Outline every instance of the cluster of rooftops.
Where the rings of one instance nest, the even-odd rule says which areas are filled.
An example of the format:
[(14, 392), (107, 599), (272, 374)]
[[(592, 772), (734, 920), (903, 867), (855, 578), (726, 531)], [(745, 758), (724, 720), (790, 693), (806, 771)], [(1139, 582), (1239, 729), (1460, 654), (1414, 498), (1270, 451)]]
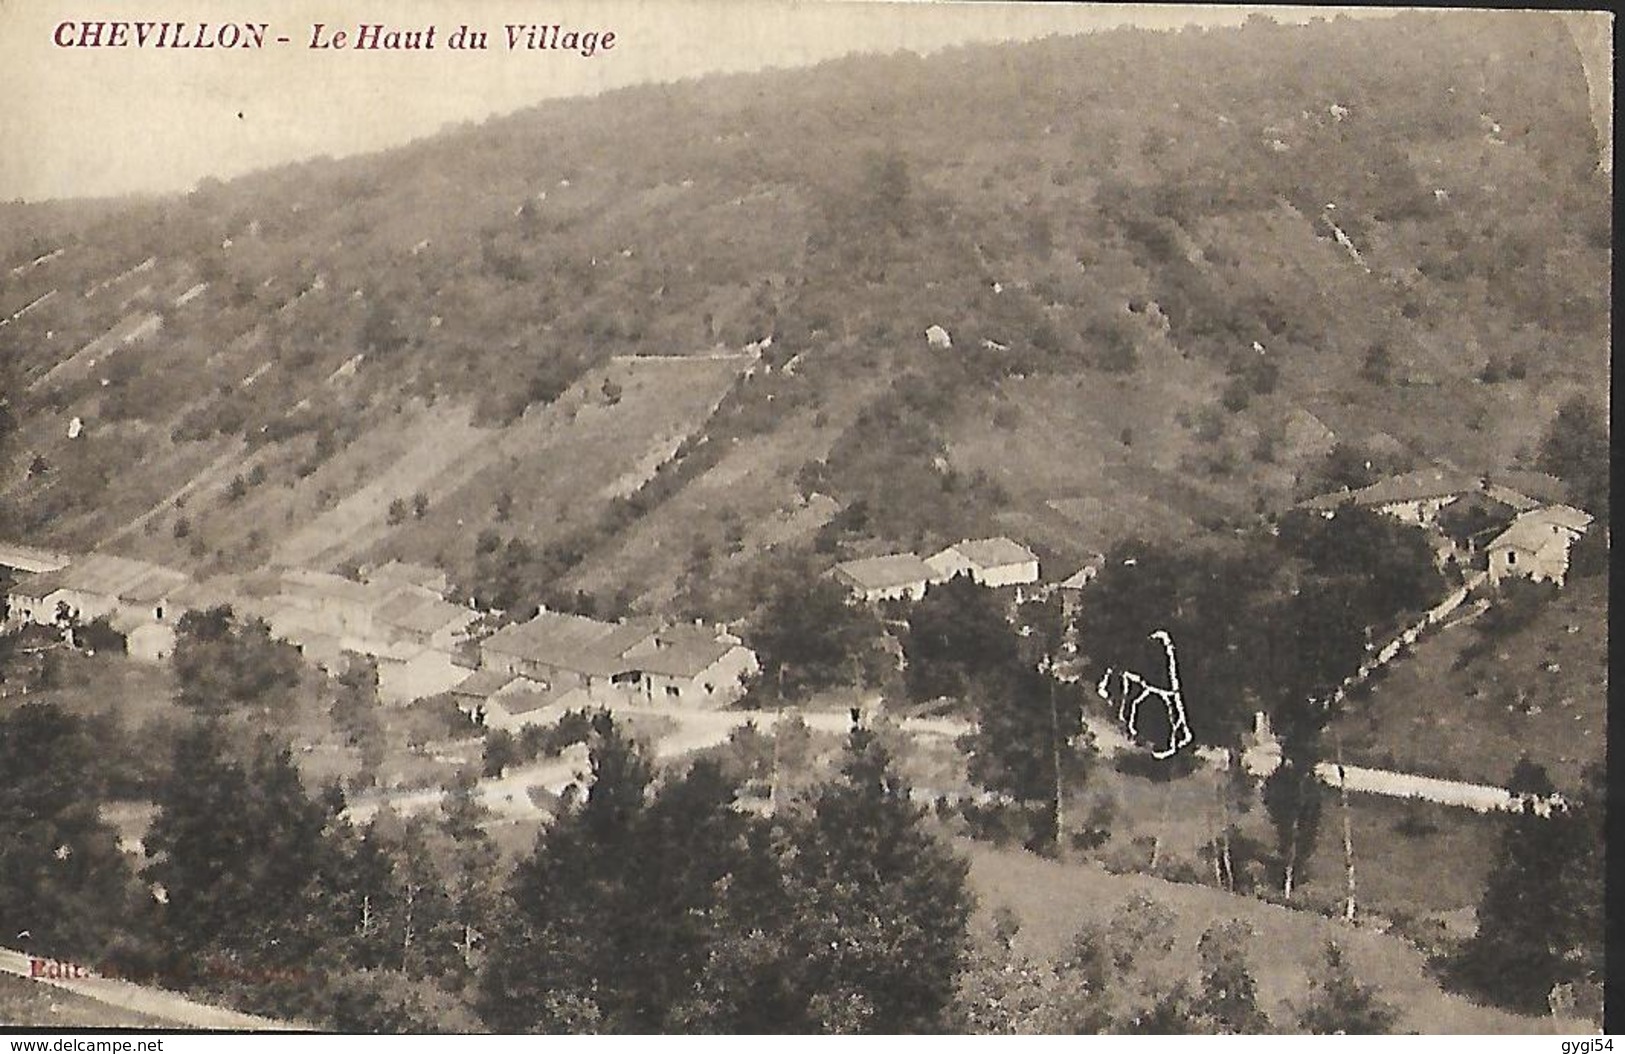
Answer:
[[(243, 614), (264, 619), (275, 636), (297, 645), (310, 660), (332, 671), (348, 652), (373, 656), (396, 677), (396, 697), (414, 698), (442, 691), (480, 702), (507, 697), (511, 714), (578, 691), (592, 697), (607, 689), (654, 699), (723, 701), (736, 695), (743, 677), (757, 668), (755, 654), (722, 626), (672, 625), (649, 619), (600, 620), (542, 609), (533, 617), (480, 637), (483, 613), (451, 601), (445, 572), (413, 563), (389, 561), (356, 578), (301, 568), (276, 568), (199, 582), (176, 570), (146, 561), (101, 553), (72, 557), (33, 547), (0, 543), (0, 564), (15, 575), (8, 593), (8, 622), (56, 625), (64, 610), (83, 622), (103, 617), (130, 641), (130, 654), (153, 661), (167, 657), (174, 644), (174, 626), (185, 612), (228, 604)], [(1570, 546), (1592, 523), (1591, 515), (1561, 502), (1562, 483), (1539, 473), (1507, 472), (1492, 478), (1436, 469), (1427, 469), (1308, 499), (1297, 507), (1331, 517), (1344, 507), (1368, 508), (1423, 527), (1438, 528), (1438, 512), (1457, 501), (1480, 502), (1500, 513), (1482, 544), (1470, 539), (1471, 551), (1487, 551), (1490, 578), (1518, 576), (1563, 582)], [(1006, 537), (962, 540), (928, 556), (902, 551), (842, 562), (828, 572), (860, 602), (922, 598), (928, 586), (963, 574), (982, 587), (1022, 589), (1039, 583), (1039, 559), (1030, 549)], [(1081, 590), (1101, 567), (1098, 555), (1054, 588)]]

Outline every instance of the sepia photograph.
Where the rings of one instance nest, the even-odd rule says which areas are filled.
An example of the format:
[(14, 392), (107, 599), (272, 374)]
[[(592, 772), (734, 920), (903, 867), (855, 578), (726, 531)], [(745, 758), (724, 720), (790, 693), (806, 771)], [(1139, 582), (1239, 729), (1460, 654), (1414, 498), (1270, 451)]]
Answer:
[(1614, 17), (1609, 12), (858, 0), (147, 0), (0, 0), (0, 754), (0, 1032), (417, 1034), (1535, 1035), (1571, 1054), (1604, 1029)]

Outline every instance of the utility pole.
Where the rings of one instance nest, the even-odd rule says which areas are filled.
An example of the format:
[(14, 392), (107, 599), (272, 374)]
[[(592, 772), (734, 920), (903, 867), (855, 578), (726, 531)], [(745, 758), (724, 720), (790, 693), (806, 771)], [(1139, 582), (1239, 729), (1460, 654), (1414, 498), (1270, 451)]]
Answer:
[(1337, 763), (1346, 874), (1346, 901), (1344, 917), (1347, 922), (1354, 923), (1356, 916), (1356, 891), (1355, 872), (1351, 830), (1351, 821), (1346, 789), (1346, 777), (1341, 748), (1341, 738), (1339, 733), (1336, 738)]
[(773, 731), (773, 748), (769, 797), (770, 815), (776, 815), (778, 796), (780, 757), (780, 747), (784, 710), (781, 696)]
[(1042, 667), (1047, 681), (1051, 721), (1052, 751), (1052, 760), (1054, 776), (1054, 820), (1055, 826), (1054, 843), (1057, 850), (1061, 848), (1064, 825), (1063, 803), (1064, 797), (1064, 780), (1062, 768), (1062, 751), (1052, 658), (1046, 657)]

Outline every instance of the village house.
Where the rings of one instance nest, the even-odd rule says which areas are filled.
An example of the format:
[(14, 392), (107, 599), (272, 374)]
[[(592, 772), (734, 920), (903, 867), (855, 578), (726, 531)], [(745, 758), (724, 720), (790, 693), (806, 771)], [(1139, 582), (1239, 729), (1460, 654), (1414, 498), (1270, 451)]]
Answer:
[(636, 677), (631, 683), (646, 701), (687, 706), (716, 706), (733, 702), (742, 694), (745, 680), (760, 669), (755, 653), (738, 638), (719, 627), (710, 628), (697, 624), (693, 626), (675, 626), (656, 632), (627, 651), (624, 660)]
[(177, 638), (174, 622), (154, 622), (132, 613), (121, 612), (111, 617), (110, 626), (124, 637), (126, 642), (126, 652), (130, 658), (147, 663), (157, 664), (168, 660), (175, 650)]
[(400, 704), (446, 692), (466, 679), (471, 671), (460, 664), (452, 652), (444, 649), (403, 644), (373, 650), (371, 654), (376, 661), (379, 679), (379, 697), (383, 702)]
[(364, 576), (367, 583), (387, 590), (405, 588), (417, 589), (421, 594), (444, 599), (450, 588), (449, 579), (445, 571), (419, 564), (392, 560), (370, 571)]
[(174, 626), (180, 610), (170, 599), (191, 583), (182, 573), (147, 562), (104, 554), (93, 554), (50, 570), (20, 576), (7, 593), (7, 624), (53, 626), (107, 619), (110, 626), (126, 638), (129, 654), (142, 661), (160, 662), (172, 653), (175, 639)]
[(333, 574), (305, 569), (284, 569), (268, 576), (257, 576), (244, 586), (251, 612), (265, 619), (273, 635), (296, 646), (308, 661), (331, 674), (343, 670), (352, 655), (368, 656), (378, 663), (380, 697), (387, 702), (404, 702), (444, 692), (468, 677), (470, 661), (458, 659), (470, 627), (480, 619), (479, 613), (443, 599), (444, 573), (418, 565), (392, 562), (376, 569), (362, 582)]
[(1440, 469), (1425, 469), (1403, 475), (1386, 478), (1363, 488), (1322, 494), (1301, 503), (1298, 507), (1330, 517), (1340, 507), (1368, 508), (1416, 526), (1433, 526), (1440, 510), (1465, 495), (1480, 490), (1484, 482), (1478, 477)]
[(96, 553), (76, 561), (61, 570), (61, 589), (47, 599), (54, 604), (65, 605), (70, 614), (81, 622), (88, 622), (100, 617), (111, 617), (124, 609), (155, 621), (163, 621), (167, 615), (163, 602), (171, 592), (185, 585), (187, 577), (178, 572), (143, 561)]
[(918, 600), (923, 597), (927, 586), (942, 579), (926, 561), (911, 552), (848, 561), (836, 565), (831, 572), (833, 578), (851, 591), (856, 598), (869, 603), (903, 599)]
[(608, 702), (623, 701), (625, 693), (616, 684), (630, 682), (633, 675), (622, 660), (624, 653), (652, 633), (654, 626), (638, 623), (607, 623), (581, 616), (543, 610), (534, 619), (505, 627), (481, 643), (481, 668), (498, 670), (544, 684), (557, 691), (581, 689), (589, 700)]
[(481, 722), (488, 728), (504, 730), (515, 733), (530, 725), (552, 723), (559, 711), (568, 708), (567, 699), (568, 693), (560, 693), (524, 678), (511, 678), (497, 690), (491, 692), (471, 710), (465, 710), (471, 719)]
[[(699, 626), (660, 627), (644, 621), (609, 623), (584, 617), (543, 610), (533, 620), (504, 628), (481, 643), (481, 673), (521, 678), (544, 687), (561, 701), (575, 700), (575, 705), (643, 702), (698, 706), (726, 704), (741, 695), (744, 678), (759, 668), (755, 654), (736, 637), (719, 628)], [(484, 687), (491, 678), (470, 678), (454, 690), (461, 693)]]
[(1034, 584), (1039, 580), (1039, 561), (1035, 554), (1023, 546), (1005, 537), (961, 541), (924, 560), (938, 580), (944, 580), (966, 573), (978, 584), (991, 588)]
[(389, 595), (380, 603), (375, 612), (375, 626), (379, 634), (394, 640), (450, 653), (454, 651), (469, 629), (480, 617), (479, 612), (448, 602), (437, 595), (417, 593), (414, 587), (407, 587)]
[(1581, 537), (1592, 522), (1592, 517), (1581, 510), (1565, 505), (1557, 505), (1532, 510), (1519, 515), (1508, 529), (1489, 543), (1489, 572), (1492, 583), (1498, 584), (1508, 578), (1518, 577), (1536, 581), (1550, 581), (1562, 586), (1566, 577), (1571, 547)]
[(551, 723), (563, 709), (587, 704), (574, 693), (557, 691), (544, 684), (497, 670), (484, 669), (473, 672), (447, 693), (461, 712), (471, 720), (491, 728), (515, 733), (530, 725)]
[(26, 625), (53, 625), (56, 618), (56, 607), (48, 600), (61, 589), (63, 575), (58, 571), (44, 571), (35, 573), (19, 575), (9, 588), (7, 594), (7, 611), (6, 624), (10, 627)]
[(501, 670), (491, 669), (478, 669), (468, 674), (457, 684), (447, 690), (447, 694), (461, 712), (474, 721), (484, 721), (492, 727), (503, 727), (489, 720), (489, 699), (497, 692), (513, 683), (517, 678)]
[[(270, 583), (268, 592), (274, 595), (286, 623), (296, 623), (300, 629), (319, 631), (341, 639), (367, 640), (373, 638), (375, 609), (382, 599), (375, 590), (362, 583), (334, 574), (299, 568), (283, 569)], [(278, 623), (268, 617), (275, 629)], [(299, 613), (297, 617), (288, 617), (295, 612)]]

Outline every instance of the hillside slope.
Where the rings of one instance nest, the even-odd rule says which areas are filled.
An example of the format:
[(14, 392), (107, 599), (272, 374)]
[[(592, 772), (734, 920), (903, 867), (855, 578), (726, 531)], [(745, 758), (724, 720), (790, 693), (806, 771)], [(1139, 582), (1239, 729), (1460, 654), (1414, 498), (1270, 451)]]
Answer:
[[(18, 427), (0, 481), (14, 518), (4, 533), (77, 550), (103, 546), (206, 572), (279, 561), (335, 566), (397, 554), (440, 563), (468, 584), (480, 532), (568, 549), (574, 589), (728, 619), (727, 592), (695, 587), (695, 570), (742, 581), (773, 539), (808, 546), (826, 513), (797, 520), (812, 492), (862, 513), (863, 531), (825, 534), (826, 557), (1000, 530), (1033, 543), (1057, 573), (1122, 536), (1185, 537), (1241, 521), (1326, 485), (1325, 453), (1338, 443), (1381, 470), (1441, 462), (1476, 471), (1527, 463), (1560, 401), (1595, 389), (1606, 368), (1610, 205), (1578, 50), (1558, 18), (1532, 13), (1453, 14), (1172, 33), (1137, 30), (840, 62), (557, 102), (369, 157), (293, 165), (168, 198), (68, 210), (53, 204), (0, 209), (0, 359)], [(735, 383), (743, 362), (677, 382), (610, 380), (618, 357), (733, 354), (770, 336), (753, 383)], [(672, 468), (625, 510), (611, 500), (667, 461)], [(794, 525), (761, 534), (710, 518), (722, 508), (743, 522)], [(422, 493), (425, 510), (392, 518), (390, 503)], [(737, 444), (761, 451), (756, 465), (722, 453)], [(930, 325), (951, 333), (951, 349), (927, 346)]]

